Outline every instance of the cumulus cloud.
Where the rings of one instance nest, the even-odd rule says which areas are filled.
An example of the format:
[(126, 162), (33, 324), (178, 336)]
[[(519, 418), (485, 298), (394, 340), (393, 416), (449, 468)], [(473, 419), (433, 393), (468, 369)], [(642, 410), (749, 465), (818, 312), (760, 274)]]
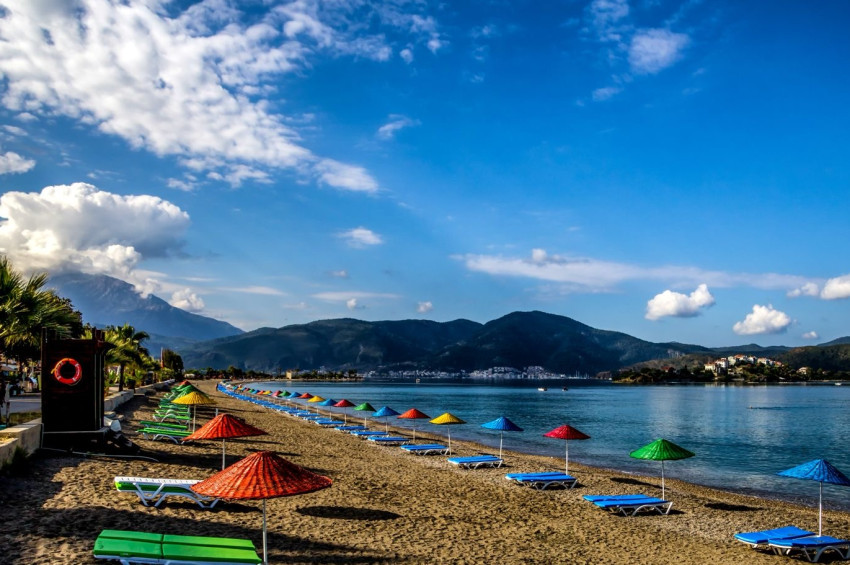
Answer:
[(4, 153), (0, 153), (0, 175), (9, 174), (23, 173), (28, 171), (35, 167), (36, 161), (29, 159), (27, 159), (16, 153), (11, 151)]
[(680, 266), (661, 266), (651, 267), (607, 261), (594, 258), (551, 254), (542, 249), (534, 249), (529, 257), (506, 257), (494, 255), (468, 254), (454, 257), (463, 262), (468, 270), (496, 276), (512, 276), (562, 284), (562, 290), (577, 292), (609, 292), (622, 282), (638, 280), (650, 280), (669, 281), (677, 285), (697, 285), (704, 284), (714, 287), (748, 286), (763, 289), (786, 289), (802, 286), (806, 281), (805, 277), (773, 273), (734, 273), (704, 270), (696, 267)]
[(751, 313), (748, 314), (743, 321), (735, 323), (732, 330), (739, 335), (749, 335), (772, 334), (784, 333), (791, 324), (791, 320), (789, 316), (783, 312), (775, 309), (771, 304), (766, 305), (768, 306), (754, 305)]
[(428, 301), (419, 302), (417, 306), (417, 313), (421, 314), (425, 314), (433, 310), (433, 306), (432, 302)]
[(416, 126), (420, 125), (420, 121), (412, 119), (402, 115), (393, 114), (389, 116), (389, 121), (378, 129), (376, 134), (378, 138), (385, 140), (389, 140), (394, 138), (397, 132), (405, 128)]
[(344, 239), (349, 246), (356, 248), (363, 248), (382, 244), (384, 242), (382, 237), (378, 234), (367, 228), (361, 226), (347, 231), (341, 232), (338, 236)]
[(802, 333), (802, 338), (808, 340), (815, 340), (820, 338), (819, 334), (815, 331), (810, 331), (803, 334)]
[(788, 292), (787, 296), (791, 297), (808, 296), (818, 296), (820, 293), (820, 289), (817, 283), (811, 282), (806, 282), (805, 284)]
[(190, 222), (188, 214), (170, 202), (148, 195), (119, 195), (103, 191), (90, 184), (75, 183), (47, 187), (36, 193), (8, 192), (0, 196), (0, 253), (6, 254), (19, 269), (55, 272), (79, 271), (91, 274), (107, 274), (134, 284), (140, 291), (149, 292), (154, 282), (148, 274), (136, 269), (143, 258), (170, 256), (182, 247), (184, 233)]
[(706, 284), (701, 284), (689, 295), (666, 290), (648, 301), (645, 317), (650, 320), (657, 320), (663, 317), (695, 317), (705, 308), (715, 304), (715, 300), (709, 291)]
[(410, 64), (414, 61), (414, 56), (412, 50), (408, 48), (400, 50), (399, 55), (406, 64)]
[(672, 65), (681, 58), (683, 49), (689, 44), (689, 38), (686, 34), (675, 33), (665, 29), (647, 29), (640, 31), (633, 36), (629, 48), (628, 59), (632, 71), (637, 74), (655, 74)]
[(194, 292), (190, 289), (186, 288), (173, 293), (169, 302), (172, 306), (191, 312), (199, 312), (204, 309), (205, 305), (202, 299)]
[[(343, 190), (374, 191), (377, 183), (364, 169), (319, 157), (303, 146), (298, 132), (287, 125), (287, 117), (276, 113), (267, 97), (280, 75), (291, 74), (311, 65), (311, 59), (322, 53), (386, 61), (394, 50), (387, 40), (389, 30), (436, 52), (443, 44), (437, 21), (421, 12), (429, 8), (413, 1), (378, 4), (294, 1), (265, 10), (241, 10), (239, 3), (207, 0), (184, 7), (159, 0), (80, 0), (73, 2), (7, 0), (0, 24), (0, 75), (4, 77), (3, 105), (23, 119), (61, 115), (125, 140), (129, 145), (162, 156), (175, 156), (185, 166), (237, 185), (247, 180), (262, 181), (273, 171), (290, 170)], [(361, 22), (375, 23), (368, 31)]]
[(346, 307), (350, 310), (361, 309), (365, 308), (365, 307), (359, 304), (357, 299), (356, 298), (352, 298), (346, 301)]
[(820, 293), (820, 297), (827, 300), (841, 299), (850, 297), (850, 274), (844, 275), (827, 280)]
[(622, 92), (622, 88), (616, 87), (603, 87), (597, 89), (592, 92), (592, 97), (593, 101), (604, 101), (608, 100), (612, 98), (619, 93)]

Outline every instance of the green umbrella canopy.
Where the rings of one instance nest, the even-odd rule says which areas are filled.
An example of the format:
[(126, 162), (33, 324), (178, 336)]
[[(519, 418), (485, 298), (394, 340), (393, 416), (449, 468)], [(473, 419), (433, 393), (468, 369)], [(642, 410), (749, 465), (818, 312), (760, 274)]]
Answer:
[[(377, 410), (369, 403), (365, 402), (353, 408), (355, 411), (374, 412)], [(364, 425), (365, 427), (368, 418), (364, 415)]]
[(630, 456), (637, 459), (654, 460), (658, 461), (683, 459), (695, 456), (694, 453), (671, 442), (665, 439), (659, 439), (637, 450), (631, 452)]
[(676, 460), (683, 459), (695, 456), (694, 453), (675, 444), (665, 439), (659, 439), (641, 448), (630, 453), (631, 457), (639, 459), (661, 461), (662, 499), (665, 499), (665, 488), (664, 465), (664, 460)]

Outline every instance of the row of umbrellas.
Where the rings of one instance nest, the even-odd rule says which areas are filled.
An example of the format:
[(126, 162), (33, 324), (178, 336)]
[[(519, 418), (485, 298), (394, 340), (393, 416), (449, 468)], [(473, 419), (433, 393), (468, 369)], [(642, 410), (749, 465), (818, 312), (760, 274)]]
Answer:
[[(850, 479), (825, 459), (817, 459), (778, 473), (781, 476), (819, 482), (819, 497), (818, 536), (822, 535), (823, 493), (823, 483), (850, 487)], [(637, 459), (661, 461), (662, 498), (666, 497), (665, 488), (664, 462), (695, 457), (694, 453), (668, 440), (662, 438), (631, 452), (629, 456)], [(430, 417), (414, 408), (402, 414), (386, 406), (376, 411), (369, 403), (363, 403), (353, 409), (363, 411), (374, 412), (373, 417), (386, 417), (385, 424), (388, 430), (388, 418), (392, 416), (409, 419), (426, 419)], [(563, 425), (544, 434), (545, 437), (565, 440), (565, 473), (568, 474), (568, 441), (589, 439), (589, 436), (569, 425)], [(500, 432), (500, 458), (502, 453), (502, 440), (504, 431), (522, 431), (522, 428), (503, 416), (481, 425), (482, 427)], [(440, 425), (462, 424), (466, 422), (447, 412), (429, 423)], [(336, 401), (322, 399), (318, 401), (324, 405), (345, 408), (355, 406), (347, 400)], [(312, 402), (315, 397), (308, 394), (296, 396)], [(451, 449), (451, 438), (449, 430), (449, 449)], [(265, 527), (265, 502), (264, 504), (264, 529)], [(265, 553), (265, 532), (264, 534), (264, 555)]]

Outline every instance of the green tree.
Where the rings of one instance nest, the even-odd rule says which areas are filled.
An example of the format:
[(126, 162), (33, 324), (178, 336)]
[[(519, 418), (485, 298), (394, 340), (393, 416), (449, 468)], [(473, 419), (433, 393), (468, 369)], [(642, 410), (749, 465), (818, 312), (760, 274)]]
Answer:
[(146, 370), (156, 366), (151, 358), (147, 349), (142, 346), (142, 341), (150, 337), (145, 331), (138, 331), (132, 326), (126, 323), (122, 326), (108, 326), (104, 333), (104, 340), (114, 346), (107, 353), (106, 359), (107, 363), (119, 366), (118, 381), (119, 392), (124, 389), (125, 379), (125, 370), (128, 366), (134, 369)]
[(184, 367), (182, 357), (174, 351), (169, 349), (164, 349), (162, 352), (162, 367), (170, 369), (177, 375), (182, 374)]
[(80, 335), (82, 328), (81, 314), (74, 310), (69, 300), (58, 296), (54, 291), (45, 288), (48, 279), (46, 273), (35, 274), (26, 279), (19, 272), (15, 271), (7, 258), (4, 256), (0, 258), (0, 353), (18, 360), (19, 368), (23, 369), (27, 361), (40, 357), (41, 331), (46, 330), (61, 338), (74, 337)]

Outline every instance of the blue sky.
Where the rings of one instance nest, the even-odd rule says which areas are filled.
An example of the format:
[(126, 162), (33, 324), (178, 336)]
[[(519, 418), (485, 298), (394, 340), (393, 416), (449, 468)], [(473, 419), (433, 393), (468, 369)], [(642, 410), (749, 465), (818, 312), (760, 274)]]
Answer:
[(190, 311), (231, 322), (245, 330), (328, 318), (490, 320), (516, 310), (542, 310), (653, 341), (676, 341), (715, 346), (749, 343), (795, 345), (819, 343), (847, 335), (849, 286), (850, 114), (847, 110), (850, 6), (843, 2), (684, 2), (604, 0), (549, 2), (303, 1), (285, 2), (54, 0), (0, 0), (0, 250), (22, 269), (107, 273)]

